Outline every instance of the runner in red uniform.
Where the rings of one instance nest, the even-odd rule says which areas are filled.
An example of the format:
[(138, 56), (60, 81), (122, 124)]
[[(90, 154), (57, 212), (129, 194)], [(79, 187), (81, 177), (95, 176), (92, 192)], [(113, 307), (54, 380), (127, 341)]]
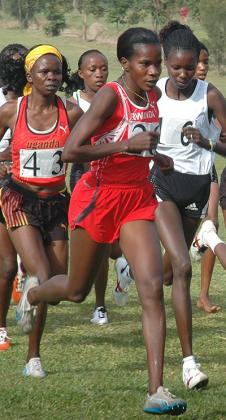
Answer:
[(155, 86), (161, 72), (161, 47), (156, 33), (144, 28), (130, 28), (119, 37), (117, 48), (118, 58), (123, 68), (123, 74), (116, 83), (107, 84), (95, 95), (90, 107), (72, 131), (64, 150), (62, 158), (66, 161), (92, 161), (90, 172), (83, 175), (73, 191), (69, 213), (69, 221), (71, 229), (70, 268), (69, 276), (56, 276), (39, 286), (25, 291), (22, 298), (23, 304), (18, 309), (22, 319), (30, 326), (34, 312), (34, 305), (41, 301), (68, 300), (79, 303), (84, 300), (91, 288), (103, 258), (108, 252), (109, 246), (115, 239), (119, 239), (121, 248), (132, 268), (143, 310), (143, 329), (148, 361), (149, 383), (149, 393), (143, 410), (149, 413), (170, 414), (183, 413), (186, 409), (186, 403), (172, 395), (163, 386), (163, 366), (165, 339), (165, 318), (163, 294), (163, 279), (160, 243), (154, 221), (157, 202), (153, 194), (153, 189), (148, 180), (150, 159), (154, 159), (166, 168), (172, 169), (172, 160), (161, 155), (154, 157), (158, 139), (158, 111), (156, 103), (161, 94)]
[[(59, 51), (52, 46), (40, 45), (30, 50), (25, 59), (25, 67), (28, 84), (26, 91), (30, 94), (13, 102), (8, 102), (0, 109), (0, 136), (4, 133), (6, 128), (10, 128), (13, 133), (11, 142), (13, 162), (11, 179), (6, 182), (1, 190), (1, 200), (2, 210), (12, 242), (16, 249), (29, 276), (28, 284), (38, 285), (37, 278), (43, 281), (53, 274), (66, 273), (67, 269), (68, 250), (67, 241), (67, 204), (68, 196), (65, 186), (65, 176), (66, 164), (62, 162), (61, 157), (63, 148), (71, 128), (83, 112), (77, 106), (67, 101), (63, 102), (56, 94), (66, 76), (65, 62)], [(45, 374), (40, 359), (40, 343), (46, 317), (47, 305), (42, 304), (37, 307), (37, 316), (33, 331), (28, 328), (24, 328), (25, 332), (29, 334), (29, 347), (26, 365), (23, 372), (25, 376), (30, 376), (42, 378)], [(26, 291), (27, 283), (24, 288)]]
[[(17, 255), (11, 241), (7, 230), (5, 221), (0, 207), (0, 351), (7, 350), (11, 347), (12, 342), (8, 336), (7, 323), (7, 316), (10, 303), (13, 286), (13, 282), (17, 272)], [(0, 89), (0, 105), (4, 104), (8, 101), (17, 100), (18, 96), (22, 95), (23, 89), (26, 83), (26, 79), (23, 73), (24, 57), (28, 51), (27, 48), (20, 44), (9, 44), (0, 52), (0, 78), (2, 85)], [(10, 167), (9, 160), (11, 158), (10, 154), (7, 156), (3, 154), (6, 153), (11, 140), (11, 131), (7, 130), (0, 142), (0, 168), (2, 176), (6, 175)], [(0, 180), (0, 188), (3, 184), (4, 180)]]

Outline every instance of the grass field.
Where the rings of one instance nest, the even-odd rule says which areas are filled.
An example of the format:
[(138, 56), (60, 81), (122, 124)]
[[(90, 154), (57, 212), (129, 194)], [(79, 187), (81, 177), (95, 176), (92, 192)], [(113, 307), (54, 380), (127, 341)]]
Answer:
[[(15, 325), (15, 306), (10, 307), (8, 322), (9, 335), (14, 339), (14, 345), (9, 351), (0, 353), (1, 384), (0, 399), (0, 420), (7, 420), (47, 420), (51, 419), (64, 420), (140, 420), (149, 417), (141, 412), (147, 388), (147, 376), (145, 354), (140, 322), (141, 312), (134, 285), (130, 292), (130, 304), (125, 308), (119, 308), (114, 305), (111, 298), (111, 290), (114, 283), (114, 272), (111, 264), (107, 294), (107, 302), (110, 324), (102, 327), (96, 327), (90, 324), (90, 317), (93, 310), (94, 296), (92, 292), (86, 302), (79, 306), (63, 302), (59, 306), (50, 308), (45, 332), (42, 343), (42, 362), (48, 373), (47, 379), (41, 380), (22, 377), (21, 372), (25, 362), (27, 346), (27, 338), (23, 336)], [(197, 309), (195, 305), (199, 291), (200, 265), (194, 262), (192, 290), (194, 330), (194, 349), (204, 370), (209, 374), (210, 381), (206, 390), (198, 392), (186, 392), (181, 380), (181, 352), (176, 330), (174, 316), (171, 308), (170, 289), (165, 288), (165, 299), (167, 314), (167, 335), (165, 365), (165, 384), (173, 392), (187, 400), (189, 409), (182, 419), (189, 420), (222, 420), (226, 419), (226, 304), (226, 274), (218, 262), (215, 267), (211, 290), (212, 300), (222, 306), (222, 311), (215, 315), (207, 315)], [(8, 43), (19, 42), (29, 46), (42, 42), (52, 43), (59, 47), (68, 58), (72, 68), (82, 52), (89, 48), (99, 48), (108, 56), (110, 65), (110, 79), (114, 79), (121, 70), (116, 60), (114, 45), (87, 43), (71, 37), (46, 38), (43, 33), (35, 31), (24, 32), (14, 29), (0, 30), (0, 49)], [(225, 78), (221, 78), (210, 71), (209, 80), (214, 82), (226, 94)], [(220, 174), (225, 161), (221, 158), (217, 158), (217, 169)], [(220, 216), (220, 233), (226, 240), (226, 234)]]

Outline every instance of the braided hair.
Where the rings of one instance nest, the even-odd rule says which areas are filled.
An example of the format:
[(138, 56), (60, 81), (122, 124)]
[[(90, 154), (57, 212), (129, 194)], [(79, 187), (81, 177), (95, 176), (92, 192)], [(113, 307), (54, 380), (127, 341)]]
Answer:
[(197, 60), (201, 50), (199, 41), (193, 33), (189, 26), (181, 24), (181, 23), (175, 20), (170, 21), (160, 30), (159, 35), (160, 41), (163, 47), (165, 57), (167, 58), (172, 51), (173, 50), (193, 50), (197, 56)]

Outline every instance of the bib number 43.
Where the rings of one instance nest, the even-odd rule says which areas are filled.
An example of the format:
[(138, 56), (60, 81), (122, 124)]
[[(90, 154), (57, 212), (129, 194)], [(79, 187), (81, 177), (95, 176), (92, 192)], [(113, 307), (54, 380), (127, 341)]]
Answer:
[(22, 149), (20, 151), (20, 176), (28, 178), (51, 178), (65, 174), (65, 169), (66, 165), (61, 159), (63, 148), (59, 149), (32, 150)]

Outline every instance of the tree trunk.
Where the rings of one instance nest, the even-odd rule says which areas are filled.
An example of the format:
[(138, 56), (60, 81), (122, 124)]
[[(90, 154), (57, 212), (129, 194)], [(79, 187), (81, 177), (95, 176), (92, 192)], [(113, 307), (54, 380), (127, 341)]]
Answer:
[(86, 13), (87, 12), (83, 12), (82, 16), (83, 28), (83, 38), (86, 42), (87, 40), (87, 32), (88, 26), (87, 19), (88, 17)]
[(22, 14), (21, 4), (21, 0), (17, 0), (18, 10), (18, 17), (20, 24), (21, 27), (23, 27)]

